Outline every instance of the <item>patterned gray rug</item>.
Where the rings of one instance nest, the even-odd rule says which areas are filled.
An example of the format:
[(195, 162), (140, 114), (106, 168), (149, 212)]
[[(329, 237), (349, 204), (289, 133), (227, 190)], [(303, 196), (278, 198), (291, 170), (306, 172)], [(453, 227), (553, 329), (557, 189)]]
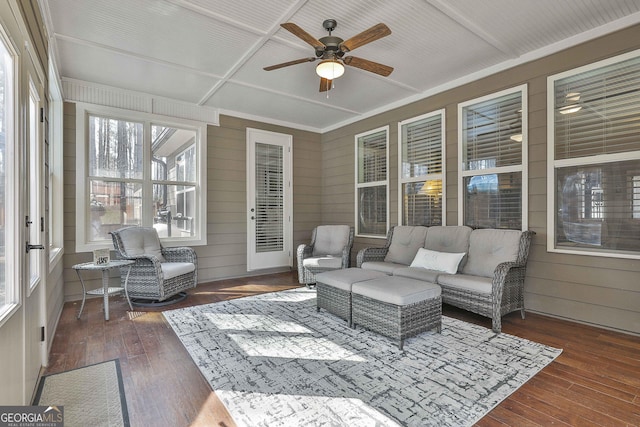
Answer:
[(316, 313), (315, 290), (296, 289), (163, 312), (166, 318), (211, 386), (239, 426), (429, 426), (471, 426), (559, 355), (560, 350), (505, 334), (496, 335), (491, 330), (443, 316), (442, 334), (427, 332), (405, 341), (404, 352), (386, 338), (362, 329), (350, 330), (344, 321), (325, 312)]
[(39, 384), (33, 404), (43, 406), (64, 406), (64, 425), (73, 426), (90, 426), (94, 427), (103, 426), (130, 426), (121, 372), (118, 358), (109, 361), (42, 377)]

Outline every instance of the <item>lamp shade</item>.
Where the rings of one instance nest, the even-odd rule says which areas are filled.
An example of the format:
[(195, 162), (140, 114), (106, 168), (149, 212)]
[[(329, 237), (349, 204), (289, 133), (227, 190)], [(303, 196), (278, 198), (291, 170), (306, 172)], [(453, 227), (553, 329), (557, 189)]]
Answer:
[(330, 80), (336, 79), (344, 74), (344, 66), (339, 61), (333, 60), (324, 60), (319, 63), (316, 68), (316, 73), (321, 77)]

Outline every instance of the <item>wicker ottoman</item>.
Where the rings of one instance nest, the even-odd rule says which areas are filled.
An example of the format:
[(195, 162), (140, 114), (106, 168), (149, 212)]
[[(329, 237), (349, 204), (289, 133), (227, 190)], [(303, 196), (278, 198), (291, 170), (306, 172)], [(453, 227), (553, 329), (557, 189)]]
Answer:
[(442, 308), (441, 289), (438, 285), (422, 281), (407, 278), (391, 276), (354, 284), (352, 288), (352, 326), (360, 325), (365, 328), (399, 341), (399, 349), (403, 348), (405, 338), (411, 337), (428, 330), (434, 329), (441, 333), (441, 320)]
[(317, 305), (317, 312), (322, 308), (331, 313), (347, 321), (350, 328), (352, 324), (351, 317), (351, 289), (354, 284), (378, 278), (388, 277), (386, 274), (371, 270), (363, 270), (359, 268), (344, 269), (329, 271), (317, 274), (316, 279)]

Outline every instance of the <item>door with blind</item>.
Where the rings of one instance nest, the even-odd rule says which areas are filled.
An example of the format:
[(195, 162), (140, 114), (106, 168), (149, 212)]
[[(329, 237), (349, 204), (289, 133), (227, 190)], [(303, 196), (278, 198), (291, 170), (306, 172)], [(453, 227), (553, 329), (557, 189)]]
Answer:
[(247, 129), (247, 271), (292, 265), (292, 201), (291, 154), (292, 136), (288, 135), (254, 129)]

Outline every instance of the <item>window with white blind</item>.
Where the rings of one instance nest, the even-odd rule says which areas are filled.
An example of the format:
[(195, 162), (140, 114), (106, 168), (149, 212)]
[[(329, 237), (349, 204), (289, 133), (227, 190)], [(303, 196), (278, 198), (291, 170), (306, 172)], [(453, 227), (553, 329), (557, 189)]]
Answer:
[(399, 225), (423, 225), (427, 226), (444, 225), (443, 216), (445, 211), (443, 193), (445, 172), (444, 167), (444, 137), (445, 133), (444, 124), (445, 110), (441, 110), (421, 116), (403, 121), (398, 124), (399, 145)]
[(459, 200), (459, 223), (474, 228), (527, 229), (527, 86), (523, 85), (518, 87), (462, 103), (458, 105), (459, 157), (461, 164), (458, 176)]
[(111, 245), (109, 232), (124, 226), (139, 226), (154, 227), (165, 245), (197, 245), (206, 244), (206, 125), (189, 121), (174, 119), (170, 122), (149, 114), (103, 107), (77, 104), (77, 189), (76, 212), (78, 223), (76, 230), (76, 249), (81, 252)]
[(285, 243), (284, 223), (285, 199), (284, 147), (279, 145), (256, 143), (255, 150), (256, 162), (255, 194), (256, 212), (255, 218), (256, 224), (255, 248), (257, 253), (280, 251), (284, 249)]
[(356, 187), (355, 191), (356, 197), (356, 234), (362, 236), (385, 237), (388, 227), (388, 138), (389, 128), (388, 126), (355, 136), (356, 164)]
[(548, 77), (548, 251), (629, 258), (640, 258), (640, 132), (638, 114), (640, 102), (640, 50)]

